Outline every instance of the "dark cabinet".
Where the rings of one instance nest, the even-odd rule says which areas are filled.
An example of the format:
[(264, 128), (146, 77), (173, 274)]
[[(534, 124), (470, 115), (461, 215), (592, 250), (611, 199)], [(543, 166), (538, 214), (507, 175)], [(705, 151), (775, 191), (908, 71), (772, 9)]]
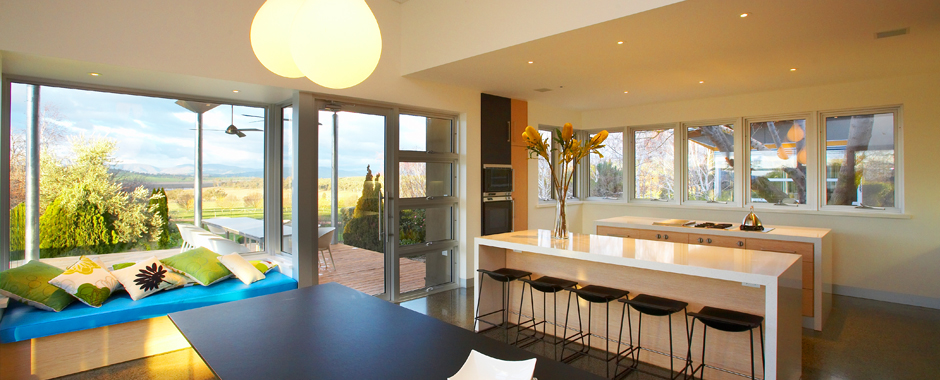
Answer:
[(511, 155), (511, 99), (487, 94), (481, 94), (481, 144), (482, 164), (503, 164), (508, 165), (512, 164)]

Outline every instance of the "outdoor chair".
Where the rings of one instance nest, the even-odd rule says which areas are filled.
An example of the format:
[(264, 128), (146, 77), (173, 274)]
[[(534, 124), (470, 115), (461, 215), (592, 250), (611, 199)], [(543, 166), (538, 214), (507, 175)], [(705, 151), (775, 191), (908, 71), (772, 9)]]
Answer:
[(329, 252), (330, 262), (332, 265), (334, 272), (336, 269), (335, 262), (334, 262), (330, 246), (332, 242), (333, 236), (335, 229), (334, 227), (322, 227), (318, 229), (318, 250), (323, 260), (324, 265), (329, 269), (324, 252), (325, 251)]

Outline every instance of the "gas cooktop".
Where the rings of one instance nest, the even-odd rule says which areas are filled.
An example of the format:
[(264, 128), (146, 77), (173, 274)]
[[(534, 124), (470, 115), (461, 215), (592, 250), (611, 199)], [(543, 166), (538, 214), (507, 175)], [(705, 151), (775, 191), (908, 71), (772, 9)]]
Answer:
[(733, 224), (729, 223), (723, 223), (705, 222), (701, 222), (703, 223), (699, 223), (692, 225), (691, 226), (691, 227), (700, 228), (723, 229), (727, 229), (733, 226)]

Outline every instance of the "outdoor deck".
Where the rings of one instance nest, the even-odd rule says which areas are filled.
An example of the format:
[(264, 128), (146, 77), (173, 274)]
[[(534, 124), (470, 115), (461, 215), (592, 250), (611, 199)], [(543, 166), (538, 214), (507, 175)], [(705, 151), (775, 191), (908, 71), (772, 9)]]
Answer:
[[(328, 270), (324, 268), (322, 262), (319, 274), (319, 283), (336, 282), (371, 295), (379, 294), (384, 292), (384, 254), (346, 245), (341, 243), (330, 246), (336, 266), (335, 271), (331, 265)], [(400, 268), (400, 287), (402, 292), (420, 289), (425, 287), (426, 266), (424, 262), (405, 258), (401, 258), (399, 262)]]

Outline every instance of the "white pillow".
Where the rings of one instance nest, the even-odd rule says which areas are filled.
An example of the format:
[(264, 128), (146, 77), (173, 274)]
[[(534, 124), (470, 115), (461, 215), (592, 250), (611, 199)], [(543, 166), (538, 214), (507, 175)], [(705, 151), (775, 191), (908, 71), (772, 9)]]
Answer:
[(265, 278), (264, 274), (260, 272), (257, 268), (237, 253), (231, 253), (233, 254), (222, 255), (217, 258), (221, 263), (224, 266), (240, 280), (247, 285), (249, 285), (254, 282)]
[(78, 261), (60, 275), (47, 282), (63, 290), (85, 304), (95, 308), (100, 307), (115, 290), (119, 281), (95, 260), (86, 256), (81, 256)]
[(183, 276), (172, 272), (154, 256), (152, 256), (133, 265), (110, 273), (122, 284), (129, 294), (132, 300), (136, 301), (165, 289), (173, 288), (181, 286), (187, 281)]

